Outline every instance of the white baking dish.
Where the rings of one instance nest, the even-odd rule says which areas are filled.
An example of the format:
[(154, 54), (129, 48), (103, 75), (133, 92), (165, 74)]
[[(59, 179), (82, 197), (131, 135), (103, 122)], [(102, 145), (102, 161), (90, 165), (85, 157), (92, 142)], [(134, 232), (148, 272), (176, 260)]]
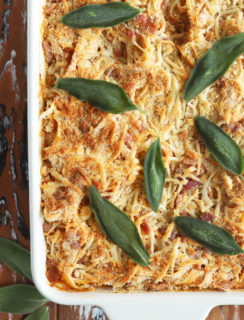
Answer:
[(44, 4), (45, 0), (29, 0), (28, 3), (28, 137), (30, 193), (30, 217), (31, 239), (31, 257), (32, 273), (35, 285), (42, 294), (52, 301), (61, 304), (74, 305), (84, 304), (97, 305), (103, 308), (110, 320), (130, 320), (135, 319), (146, 320), (150, 319), (155, 320), (159, 319), (172, 320), (184, 319), (191, 320), (204, 320), (211, 308), (217, 305), (224, 304), (244, 304), (244, 295), (240, 292), (225, 293), (219, 292), (176, 292), (154, 293), (120, 293), (98, 292), (68, 292), (60, 291), (55, 288), (50, 286), (45, 274), (45, 264), (46, 254), (45, 243), (42, 228), (42, 216), (40, 212), (40, 163), (39, 118), (39, 75), (44, 73), (44, 69), (43, 56), (41, 42), (41, 38), (42, 8)]

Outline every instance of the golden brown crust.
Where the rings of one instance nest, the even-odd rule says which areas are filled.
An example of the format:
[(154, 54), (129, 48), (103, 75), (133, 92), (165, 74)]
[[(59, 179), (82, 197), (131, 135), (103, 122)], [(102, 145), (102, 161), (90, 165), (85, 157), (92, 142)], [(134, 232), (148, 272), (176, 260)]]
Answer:
[[(243, 148), (244, 83), (243, 56), (239, 57), (226, 74), (187, 105), (182, 98), (182, 89), (197, 59), (221, 37), (244, 31), (243, 4), (241, 0), (188, 0), (178, 1), (156, 0), (131, 0), (130, 5), (146, 8), (144, 12), (129, 22), (110, 28), (102, 29), (76, 30), (59, 23), (62, 15), (85, 4), (110, 1), (48, 0), (45, 10), (43, 45), (46, 62), (46, 80), (42, 92), (44, 102), (41, 109), (42, 169), (42, 209), (45, 220), (43, 227), (47, 246), (47, 277), (61, 289), (91, 290), (102, 288), (155, 291), (199, 289), (227, 290), (244, 288), (244, 255), (230, 257), (217, 255), (179, 234), (172, 221), (175, 215), (188, 215), (212, 222), (229, 230), (240, 245), (244, 248), (244, 215), (243, 208), (244, 188), (242, 179), (227, 172), (213, 160), (197, 135), (193, 123), (194, 116), (199, 115), (205, 116), (219, 125)], [(129, 215), (137, 226), (146, 247), (150, 253), (152, 264), (148, 269), (135, 264), (116, 246), (107, 240), (99, 228), (92, 213), (87, 196), (87, 187), (93, 183), (104, 196)], [(145, 114), (135, 111), (117, 115), (103, 113), (86, 102), (81, 102), (62, 91), (53, 88), (58, 77), (82, 77), (107, 80), (119, 84), (139, 107), (145, 110)], [(143, 176), (143, 163), (148, 147), (160, 135), (163, 157), (167, 172), (166, 182), (162, 201), (158, 213), (152, 212), (146, 199)]]

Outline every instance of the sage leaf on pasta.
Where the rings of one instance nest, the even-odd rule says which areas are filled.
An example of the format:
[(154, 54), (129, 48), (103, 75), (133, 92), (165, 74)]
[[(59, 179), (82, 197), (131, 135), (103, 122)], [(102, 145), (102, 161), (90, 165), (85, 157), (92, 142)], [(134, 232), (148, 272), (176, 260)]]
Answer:
[(244, 253), (242, 249), (237, 243), (232, 235), (228, 231), (213, 224), (197, 219), (190, 217), (182, 216), (180, 217), (176, 217), (174, 220), (177, 227), (184, 235), (201, 244), (212, 251), (218, 254), (223, 255), (227, 254), (230, 255), (235, 255), (239, 254)]
[(240, 33), (232, 36), (225, 37), (217, 41), (212, 48), (205, 52), (201, 58), (196, 63), (188, 80), (185, 85), (183, 93), (183, 97), (186, 102), (190, 101), (194, 98), (210, 85), (223, 76), (232, 64), (244, 51), (244, 33)]
[(47, 302), (48, 300), (41, 295), (33, 285), (18, 284), (16, 285), (12, 285), (0, 288), (0, 312), (18, 314), (27, 314), (32, 312)]
[(132, 110), (140, 110), (129, 98), (123, 89), (119, 86), (115, 84), (106, 81), (100, 80), (94, 80), (82, 78), (63, 78), (58, 80), (55, 87), (59, 89), (66, 90), (71, 95), (82, 101), (88, 101), (94, 106), (105, 112), (116, 114)]
[(117, 25), (123, 22), (125, 22), (137, 16), (142, 10), (135, 8), (131, 6), (127, 3), (121, 2), (109, 2), (111, 3), (99, 4), (94, 4), (86, 5), (76, 10), (70, 12), (62, 17), (61, 21), (66, 25), (75, 28), (83, 29), (95, 27), (99, 28), (103, 28)]
[(32, 281), (31, 269), (30, 262), (30, 255), (29, 251), (24, 248), (13, 241), (0, 237), (0, 260), (2, 260), (7, 266), (21, 275), (27, 278)]
[(152, 209), (156, 212), (158, 211), (161, 200), (165, 182), (166, 172), (163, 161), (161, 149), (160, 139), (159, 138), (154, 142), (153, 142), (149, 149), (148, 149), (144, 163), (144, 177), (146, 190), (147, 198)]
[(145, 248), (136, 226), (127, 215), (114, 205), (110, 202), (102, 197), (94, 185), (89, 187), (89, 199), (92, 209), (97, 221), (99, 226), (103, 232), (112, 242), (118, 246), (135, 262), (143, 266), (147, 266), (150, 265), (149, 258), (150, 260), (150, 256), (148, 252)]
[(195, 117), (195, 124), (197, 131), (204, 143), (211, 155), (220, 163), (222, 167), (231, 172), (240, 176), (244, 170), (244, 161), (242, 152), (240, 148), (232, 138), (227, 134), (219, 127), (210, 121), (202, 117)]
[(36, 310), (24, 319), (27, 320), (47, 320), (49, 319), (49, 315), (48, 308), (47, 306), (44, 306)]

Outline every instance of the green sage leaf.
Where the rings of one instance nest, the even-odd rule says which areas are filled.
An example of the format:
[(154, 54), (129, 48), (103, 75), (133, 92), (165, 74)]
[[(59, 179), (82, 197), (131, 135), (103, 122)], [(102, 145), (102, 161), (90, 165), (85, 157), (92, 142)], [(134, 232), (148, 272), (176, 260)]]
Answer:
[(24, 248), (13, 241), (0, 237), (0, 260), (1, 260), (10, 268), (25, 277), (32, 281), (31, 269), (30, 264), (30, 255), (29, 251)]
[(224, 254), (233, 255), (239, 254), (244, 252), (240, 246), (236, 242), (234, 238), (228, 231), (213, 224), (208, 223), (204, 221), (190, 217), (184, 216), (174, 218), (175, 223), (179, 230), (186, 236), (201, 244), (217, 254), (224, 255)]
[(116, 114), (132, 110), (140, 110), (129, 98), (123, 89), (117, 85), (106, 81), (100, 80), (95, 80), (80, 78), (63, 78), (57, 80), (56, 88), (66, 90), (71, 95), (82, 101), (88, 101), (94, 106), (105, 112)]
[(144, 177), (146, 190), (147, 198), (152, 209), (156, 212), (158, 211), (161, 200), (165, 182), (166, 172), (163, 161), (161, 149), (160, 139), (158, 138), (150, 147), (147, 152), (146, 157), (144, 163)]
[(244, 51), (244, 33), (240, 33), (232, 36), (222, 38), (215, 43), (213, 47), (203, 54), (203, 56), (199, 59), (195, 65), (189, 78), (184, 88), (183, 95), (184, 100), (188, 102), (194, 98), (206, 88), (217, 80), (224, 75), (229, 68), (232, 64)]
[(227, 134), (219, 127), (210, 121), (202, 117), (195, 117), (195, 123), (196, 129), (211, 155), (222, 165), (222, 167), (231, 172), (238, 175), (241, 175), (244, 169), (244, 161), (241, 149), (231, 137)]
[(47, 302), (48, 300), (41, 295), (33, 285), (19, 284), (17, 285), (13, 285), (0, 288), (0, 312), (18, 314), (27, 314), (32, 312)]
[(63, 16), (61, 20), (64, 24), (74, 28), (78, 28), (82, 29), (96, 27), (108, 27), (116, 25), (134, 18), (136, 16), (141, 12), (140, 10), (131, 6), (127, 3), (119, 2), (109, 2), (111, 3), (100, 4), (96, 4), (86, 5)]
[(103, 232), (112, 242), (118, 246), (134, 261), (138, 264), (143, 266), (147, 266), (150, 264), (149, 260), (150, 256), (148, 252), (144, 246), (141, 238), (135, 225), (125, 213), (115, 206), (110, 202), (102, 197), (97, 190), (95, 186), (89, 186), (89, 198), (91, 206), (96, 218), (100, 228)]
[(46, 306), (42, 307), (36, 310), (24, 319), (27, 320), (47, 320), (49, 319), (49, 315), (48, 308), (49, 307)]

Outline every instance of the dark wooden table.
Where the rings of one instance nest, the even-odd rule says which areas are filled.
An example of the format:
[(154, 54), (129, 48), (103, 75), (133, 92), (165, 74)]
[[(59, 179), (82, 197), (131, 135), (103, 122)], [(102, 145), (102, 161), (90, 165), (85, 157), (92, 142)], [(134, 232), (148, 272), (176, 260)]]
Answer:
[[(15, 240), (27, 248), (29, 247), (28, 181), (27, 150), (27, 110), (26, 87), (26, 26), (27, 14), (26, 12), (27, 0), (0, 0), (0, 41), (0, 235)], [(95, 306), (91, 307), (78, 306), (65, 306), (50, 304), (50, 320), (85, 320), (89, 319), (100, 320), (105, 319), (103, 312)], [(244, 320), (244, 307), (232, 306), (217, 307), (211, 312), (207, 320)], [(15, 283), (21, 283), (26, 281), (23, 278), (10, 271), (6, 266), (0, 264), (0, 286)], [(21, 319), (21, 317), (3, 314), (0, 314), (0, 320)]]

